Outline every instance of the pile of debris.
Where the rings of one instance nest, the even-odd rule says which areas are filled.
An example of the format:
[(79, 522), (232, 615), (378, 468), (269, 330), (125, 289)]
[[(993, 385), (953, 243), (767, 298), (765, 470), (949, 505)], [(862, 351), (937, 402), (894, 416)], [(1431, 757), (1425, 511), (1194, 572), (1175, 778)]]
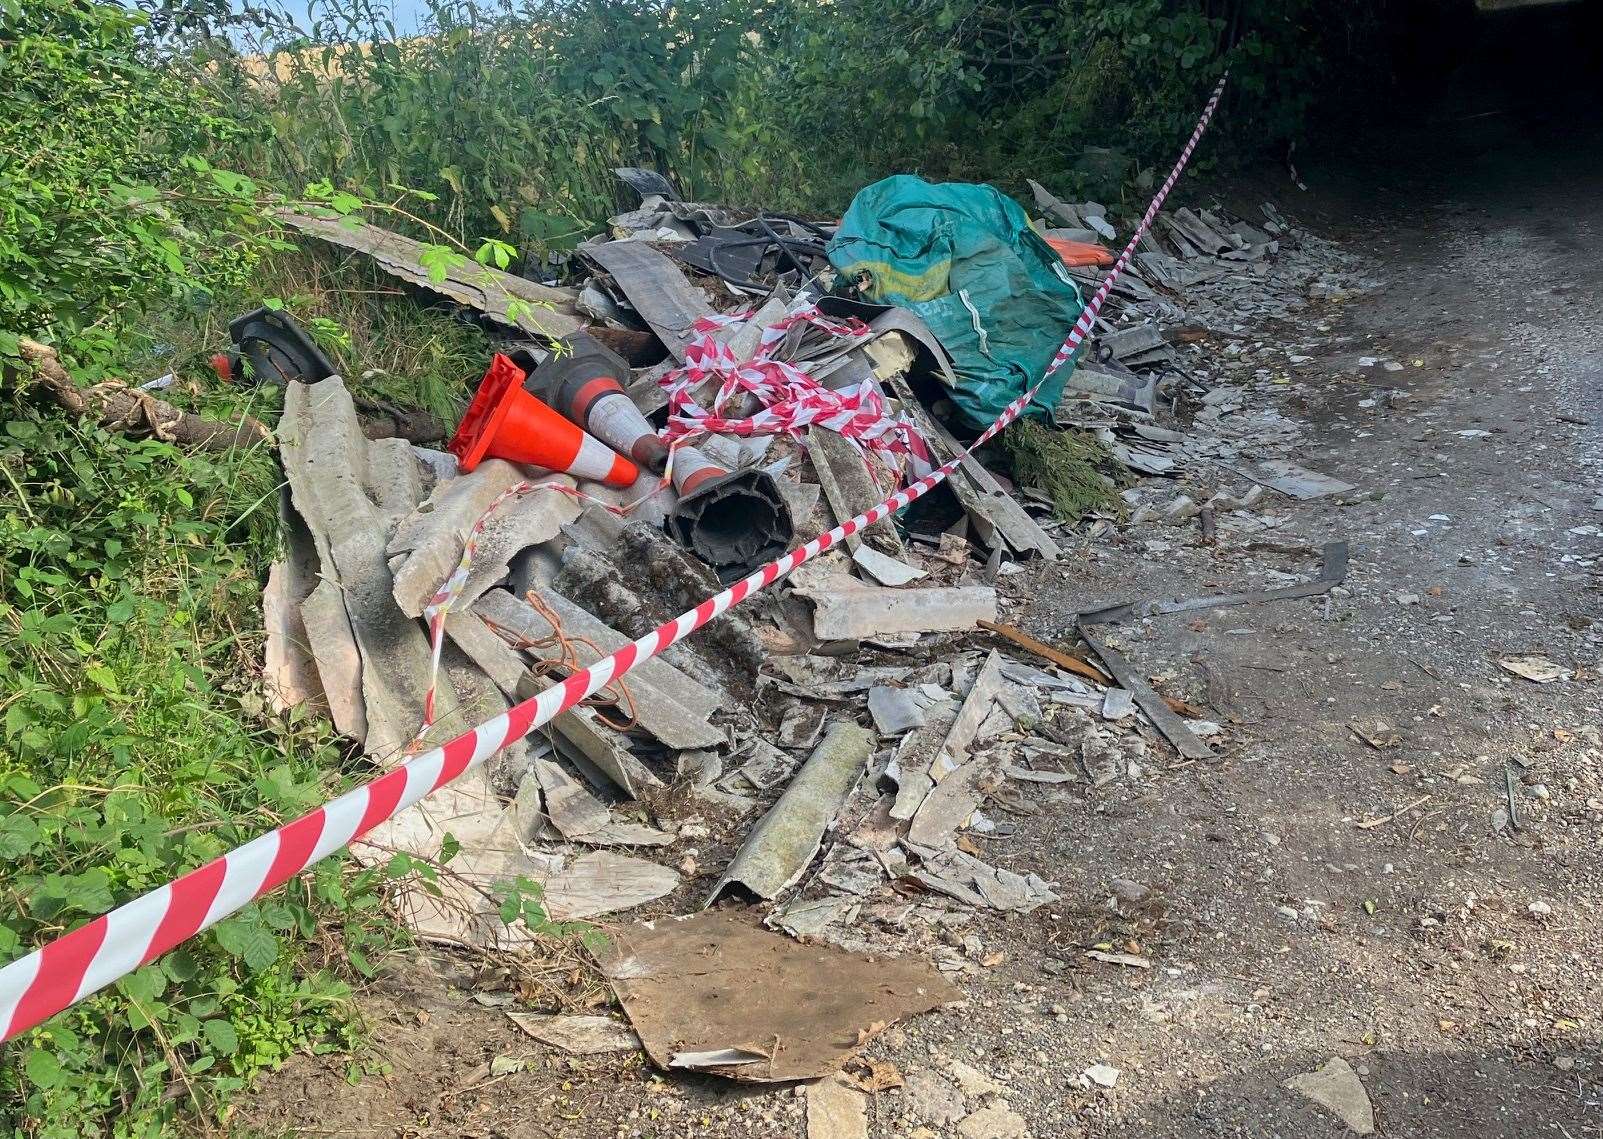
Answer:
[[(881, 501), (906, 472), (855, 415), (908, 426), (938, 464), (961, 451), (943, 394), (957, 383), (951, 354), (915, 313), (820, 292), (829, 225), (682, 202), (659, 177), (627, 171), (643, 201), (577, 254), (592, 269), (576, 288), (536, 283), (478, 266), (430, 276), (414, 241), (365, 225), (289, 216), (303, 232), (372, 255), (383, 268), (514, 329), (446, 453), (394, 438), (369, 438), (346, 382), (315, 362), (297, 365), (277, 433), (288, 484), (282, 503), (286, 548), (265, 589), (268, 682), (279, 705), (319, 708), (381, 768), (484, 721), (712, 596), (724, 582)], [(532, 934), (499, 918), (499, 893), (514, 882), (537, 883), (552, 921), (588, 919), (650, 905), (658, 913), (755, 902), (768, 929), (860, 950), (875, 947), (872, 930), (956, 928), (978, 910), (1023, 914), (1055, 899), (1053, 884), (1009, 862), (1013, 818), (1042, 811), (1068, 790), (1148, 778), (1165, 739), (1186, 758), (1207, 757), (1218, 726), (1152, 690), (1092, 626), (1126, 614), (1090, 615), (1081, 656), (1035, 641), (1003, 621), (1024, 590), (1025, 559), (1058, 557), (1055, 520), (972, 457), (945, 487), (749, 601), (365, 837), (356, 853), (372, 860), (403, 852), (441, 868), (403, 893), (404, 913), (421, 938), (498, 948)], [(1058, 419), (1097, 431), (1135, 472), (1173, 474), (1179, 432), (1159, 396), (1186, 378), (1156, 321), (1105, 325), (1071, 377)], [(1262, 226), (1183, 210), (1163, 217), (1169, 243), (1140, 254), (1142, 280), (1123, 288), (1125, 319), (1182, 311), (1182, 295), (1214, 279), (1199, 258), (1235, 269), (1272, 259), (1293, 231), (1275, 215)], [(703, 430), (667, 451), (676, 416), (720, 405), (717, 370), (696, 374), (711, 359), (859, 400), (761, 433)], [(1071, 275), (1083, 244), (1114, 235), (1104, 210), (1061, 203), (1036, 187)], [(751, 1061), (710, 1045), (670, 1062), (733, 1074)], [(739, 417), (768, 412), (755, 379), (732, 389)], [(956, 947), (933, 948), (943, 972), (974, 968)], [(255, 348), (258, 374), (280, 358)]]

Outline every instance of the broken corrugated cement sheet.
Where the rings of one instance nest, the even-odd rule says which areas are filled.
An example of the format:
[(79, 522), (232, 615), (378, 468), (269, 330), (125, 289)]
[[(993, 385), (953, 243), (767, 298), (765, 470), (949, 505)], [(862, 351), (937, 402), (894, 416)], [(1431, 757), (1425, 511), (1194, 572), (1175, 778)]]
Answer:
[[(440, 483), (424, 503), (400, 522), (386, 549), (395, 573), (394, 597), (402, 611), (415, 618), (459, 564), (469, 531), (501, 494), (525, 481), (525, 473), (513, 464), (490, 458), (469, 473)], [(555, 489), (536, 490), (511, 503), (503, 503), (481, 533), (472, 573), (458, 604), (468, 605), (505, 574), (508, 562), (519, 550), (553, 539), (562, 525), (577, 519), (581, 506), (572, 496)], [(554, 487), (574, 488), (575, 481), (563, 475), (547, 475), (539, 481)]]
[(652, 1061), (661, 1069), (692, 1069), (745, 1081), (778, 1082), (819, 1078), (831, 1074), (874, 1036), (899, 1020), (963, 998), (961, 992), (926, 963), (916, 959), (861, 955), (822, 945), (805, 945), (755, 926), (731, 912), (706, 912), (687, 919), (666, 918), (615, 928), (597, 958)]
[(757, 897), (771, 900), (795, 882), (810, 863), (824, 836), (860, 779), (876, 742), (875, 734), (851, 722), (832, 723), (822, 741), (792, 779), (782, 796), (756, 825), (709, 896), (707, 904), (712, 904), (732, 885), (739, 885)]
[[(351, 399), (339, 377), (330, 377), (314, 385), (287, 384), (284, 411), (279, 424), (280, 451), (296, 511), (304, 519), (317, 547), (322, 577), (337, 587), (363, 665), (360, 678), (367, 731), (364, 746), (370, 756), (397, 757), (419, 728), (424, 695), (429, 685), (430, 649), (422, 628), (397, 608), (392, 597), (393, 581), (385, 557), (385, 544), (396, 510), (410, 507), (405, 498), (422, 490), (421, 470), (408, 445), (396, 439), (402, 449), (372, 445), (362, 436)], [(335, 683), (325, 676), (325, 690)]]
[(850, 552), (853, 562), (881, 586), (900, 587), (927, 576), (926, 572), (878, 551), (871, 546), (861, 545)]
[(641, 241), (607, 242), (591, 241), (580, 247), (579, 252), (611, 276), (640, 317), (675, 358), (683, 364), (696, 320), (716, 314), (704, 294), (693, 286), (679, 267), (663, 253)]
[(799, 583), (792, 577), (794, 591), (814, 602), (814, 635), (821, 640), (861, 639), (888, 634), (971, 630), (981, 620), (997, 620), (997, 596), (994, 589), (982, 586), (885, 588), (870, 585), (838, 571), (806, 576)]
[[(661, 780), (635, 756), (628, 746), (627, 737), (602, 723), (599, 713), (593, 708), (579, 705), (555, 718), (551, 725), (562, 743), (568, 746), (565, 754), (582, 768), (586, 762), (599, 774), (617, 786), (630, 798), (638, 798), (644, 788), (661, 786)], [(540, 689), (532, 686), (528, 690), (531, 696)]]
[(519, 1011), (508, 1011), (508, 1019), (535, 1039), (558, 1048), (572, 1055), (593, 1055), (637, 1050), (640, 1046), (638, 1037), (625, 1025), (604, 1016), (572, 1016), (550, 1015)]
[(572, 921), (633, 908), (666, 895), (676, 889), (681, 879), (675, 871), (657, 863), (604, 851), (595, 851), (581, 856), (565, 869), (540, 879), (544, 907), (551, 920)]
[(1247, 476), (1269, 488), (1299, 500), (1307, 500), (1350, 492), (1355, 489), (1354, 485), (1286, 461), (1275, 460), (1260, 463), (1258, 471), (1243, 471)]
[[(658, 658), (638, 662), (625, 679), (636, 698), (640, 726), (668, 747), (676, 749), (714, 747), (725, 743), (725, 733), (709, 721), (721, 705), (718, 695)], [(571, 644), (579, 664), (588, 665), (631, 641), (579, 606), (549, 588), (536, 593), (556, 613), (570, 637), (583, 637), (597, 645), (600, 653), (575, 640)], [(530, 606), (502, 590), (492, 589), (476, 602), (473, 609), (492, 624), (517, 637), (536, 642), (552, 636), (552, 625)]]
[(931, 889), (974, 906), (1016, 912), (1027, 912), (1058, 899), (1047, 882), (1034, 874), (1022, 875), (992, 866), (975, 857), (955, 849), (937, 850), (906, 843), (907, 849), (921, 859), (921, 864), (908, 875)]
[(913, 690), (880, 685), (876, 685), (868, 690), (868, 708), (877, 729), (883, 735), (889, 737), (899, 736), (924, 724), (926, 719), (926, 705)]
[[(422, 266), (425, 247), (418, 241), (348, 217), (322, 218), (280, 210), (275, 215), (298, 231), (340, 247), (367, 254), (385, 271), (420, 288), (440, 294), (480, 312), (502, 324), (552, 340), (571, 335), (582, 327), (574, 314), (574, 291), (552, 287), (472, 262), (448, 268), (440, 280)], [(508, 307), (517, 307), (517, 319), (511, 317)]]
[[(884, 498), (884, 492), (873, 482), (863, 451), (852, 441), (830, 429), (814, 424), (807, 432), (806, 449), (838, 524), (870, 509)], [(905, 549), (890, 519), (886, 518), (861, 531), (861, 540), (893, 558), (905, 556)], [(855, 535), (848, 539), (848, 545), (855, 549)]]
[(334, 724), (340, 734), (361, 743), (367, 738), (367, 723), (361, 695), (362, 661), (339, 587), (330, 580), (320, 580), (301, 605), (300, 613), (308, 644)]
[(301, 608), (317, 584), (318, 556), (311, 536), (289, 503), (287, 489), (281, 494), (280, 515), (284, 557), (271, 565), (263, 599), (264, 628), (266, 632), (264, 648), (264, 685), (272, 708), (281, 712), (304, 703), (316, 710), (328, 709)]

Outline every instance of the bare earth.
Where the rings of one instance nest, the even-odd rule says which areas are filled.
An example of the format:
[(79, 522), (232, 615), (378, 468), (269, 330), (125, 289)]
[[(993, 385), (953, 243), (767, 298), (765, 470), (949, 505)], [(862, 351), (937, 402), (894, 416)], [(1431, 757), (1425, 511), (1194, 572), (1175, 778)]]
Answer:
[[(960, 981), (969, 1003), (895, 1028), (869, 1048), (917, 1085), (871, 1095), (869, 1136), (1005, 1138), (1020, 1115), (1032, 1136), (1343, 1136), (1346, 1125), (1283, 1083), (1344, 1056), (1365, 1088), (1383, 1136), (1603, 1136), (1603, 746), (1599, 740), (1603, 630), (1603, 210), (1593, 143), (1542, 149), (1544, 125), (1504, 120), (1476, 129), (1477, 142), (1409, 179), (1374, 170), (1350, 199), (1327, 191), (1284, 203), (1354, 256), (1378, 288), (1201, 346), (1214, 383), (1243, 387), (1248, 408), (1273, 407), (1304, 429), (1295, 461), (1357, 485), (1352, 494), (1303, 502), (1267, 495), (1248, 530), (1221, 527), (1218, 545), (1202, 546), (1196, 522), (1138, 524), (1078, 545), (1065, 561), (1044, 568), (1013, 619), (1040, 637), (1067, 644), (1074, 611), (1139, 597), (1175, 597), (1274, 586), (1271, 571), (1306, 573), (1328, 539), (1352, 543), (1349, 581), (1334, 597), (1165, 616), (1113, 630), (1132, 662), (1163, 691), (1201, 706), (1223, 725), (1217, 762), (1185, 763), (1162, 751), (1141, 778), (1046, 792), (987, 855), (1055, 882), (1063, 900), (1020, 919), (978, 914), (969, 929), (982, 946)], [(249, 1133), (396, 1136), (800, 1136), (806, 1133), (801, 1089), (753, 1091), (706, 1079), (661, 1079), (635, 1054), (573, 1058), (534, 1042), (419, 960), (363, 998), (387, 1072), (347, 1084), (344, 1061), (303, 1057), (269, 1080), (235, 1121)], [(1155, 503), (1249, 484), (1206, 467), (1142, 495)], [(1498, 657), (1543, 655), (1567, 677), (1539, 684), (1499, 668)], [(1150, 958), (1144, 969), (1087, 959), (1095, 946)], [(1082, 1072), (1100, 1062), (1121, 1069), (1113, 1087), (1083, 1086)], [(963, 1061), (995, 1084), (956, 1088), (950, 1061)], [(1114, 877), (1146, 886), (1149, 897), (1112, 903)], [(944, 1123), (931, 1105), (954, 1094), (968, 1124)]]

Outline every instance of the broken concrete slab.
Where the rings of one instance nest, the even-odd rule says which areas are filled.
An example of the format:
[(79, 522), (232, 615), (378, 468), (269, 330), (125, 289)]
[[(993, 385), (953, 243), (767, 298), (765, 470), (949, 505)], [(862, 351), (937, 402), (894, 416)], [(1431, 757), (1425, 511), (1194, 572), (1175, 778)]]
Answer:
[(636, 1050), (640, 1048), (639, 1039), (628, 1026), (603, 1016), (565, 1015), (551, 1015), (520, 1011), (508, 1011), (507, 1016), (510, 1021), (532, 1037), (572, 1055), (593, 1055)]
[[(626, 680), (635, 696), (640, 726), (666, 746), (675, 749), (714, 747), (725, 742), (725, 733), (710, 722), (722, 704), (717, 694), (658, 658), (638, 662)], [(556, 591), (544, 588), (537, 594), (557, 615), (569, 637), (590, 640), (599, 651), (575, 639), (571, 643), (579, 665), (588, 665), (631, 641)], [(490, 589), (472, 608), (506, 636), (537, 643), (551, 637), (554, 631), (550, 623), (529, 605), (502, 590)]]
[(814, 857), (824, 836), (862, 776), (876, 742), (875, 734), (849, 721), (839, 721), (829, 726), (824, 738), (795, 775), (780, 798), (752, 830), (711, 893), (706, 903), (710, 905), (736, 884), (750, 894), (770, 901), (795, 882)]
[(1352, 1131), (1362, 1137), (1375, 1133), (1375, 1119), (1369, 1095), (1358, 1075), (1347, 1061), (1340, 1057), (1333, 1057), (1318, 1071), (1299, 1075), (1285, 1081), (1283, 1086), (1311, 1100), (1333, 1113)]
[(1026, 1120), (1004, 1103), (994, 1103), (983, 1107), (968, 1115), (958, 1123), (956, 1130), (960, 1139), (1030, 1139)]
[(369, 468), (369, 442), (362, 436), (350, 395), (337, 375), (313, 385), (291, 383), (285, 389), (285, 408), (278, 426), (280, 450), (294, 505), (312, 535), (324, 579), (337, 585), (357, 649), (362, 654), (361, 687), (367, 730), (364, 746), (370, 755), (395, 758), (416, 735), (430, 678), (430, 648), (422, 628), (397, 608), (392, 597), (393, 581), (384, 552), (391, 514), (405, 488), (374, 489), (378, 483), (407, 477), (382, 456)]
[(794, 592), (814, 602), (814, 635), (821, 640), (861, 639), (889, 634), (971, 630), (979, 621), (996, 620), (997, 600), (996, 590), (984, 586), (886, 588), (873, 586), (838, 572), (810, 576), (793, 585)]
[(685, 919), (666, 918), (614, 928), (598, 959), (649, 1056), (659, 1068), (686, 1067), (743, 1081), (772, 1082), (822, 1078), (835, 1071), (872, 1037), (899, 1020), (962, 998), (961, 992), (926, 963), (915, 959), (860, 955), (823, 945), (806, 945), (758, 927), (734, 913), (710, 911)]

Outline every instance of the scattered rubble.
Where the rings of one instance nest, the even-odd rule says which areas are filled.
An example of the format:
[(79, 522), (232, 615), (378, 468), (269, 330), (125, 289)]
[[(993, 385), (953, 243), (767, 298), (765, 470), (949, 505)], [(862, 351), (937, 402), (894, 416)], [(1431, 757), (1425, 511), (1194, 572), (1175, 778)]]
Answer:
[[(1025, 915), (1059, 898), (1008, 840), (1012, 815), (1144, 776), (1166, 739), (1184, 761), (1211, 758), (1219, 723), (1156, 690), (1123, 657), (1108, 626), (1174, 612), (1322, 596), (1345, 580), (1346, 543), (1327, 544), (1320, 574), (1238, 593), (1125, 603), (1079, 614), (1078, 644), (1047, 644), (1007, 623), (1023, 562), (1111, 533), (1116, 513), (1056, 520), (1043, 489), (1006, 480), (1001, 452), (967, 455), (942, 489), (814, 560), (437, 793), (369, 833), (354, 849), (367, 860), (402, 852), (439, 863), (437, 882), (398, 881), (398, 908), (421, 938), (499, 949), (532, 935), (500, 922), (495, 893), (518, 878), (537, 883), (552, 921), (584, 920), (649, 906), (654, 919), (611, 929), (602, 965), (656, 1065), (761, 1081), (807, 1079), (809, 1135), (860, 1135), (862, 1093), (832, 1075), (873, 1032), (958, 996), (943, 974), (977, 970), (984, 954), (932, 949), (936, 965), (877, 957), (892, 930), (939, 927), (974, 910)], [(932, 466), (963, 453), (961, 407), (1003, 397), (967, 388), (976, 347), (950, 331), (984, 322), (827, 290), (831, 228), (686, 202), (650, 180), (643, 203), (579, 249), (567, 289), (464, 266), (439, 282), (422, 270), (418, 243), (376, 228), (288, 216), (301, 232), (371, 256), (388, 273), (447, 296), (525, 338), (507, 344), (448, 453), (363, 435), (362, 408), (338, 375), (288, 384), (277, 438), (287, 477), (284, 551), (264, 590), (269, 686), (277, 706), (315, 705), (381, 766), (493, 717), (688, 610), (785, 549), (869, 508), (911, 477), (915, 440)], [(1201, 339), (1232, 341), (1227, 315), (1249, 294), (1287, 310), (1324, 263), (1322, 247), (1268, 207), (1257, 224), (1213, 209), (1163, 214), (1050, 410), (1055, 424), (1101, 441), (1130, 511), (1220, 541), (1267, 529), (1274, 496), (1346, 495), (1357, 488), (1294, 463), (1295, 436), (1228, 381), (1209, 387)], [(1035, 186), (1048, 246), (1020, 225), (1007, 238), (1056, 303), (1093, 286), (1118, 222), (1096, 203), (1068, 204)], [(905, 1096), (912, 1117), (971, 1136), (1024, 1135), (1022, 1118), (954, 1068), (961, 1092), (935, 1072), (910, 1073)], [(520, 1019), (529, 1034), (575, 1055), (636, 1046), (618, 1024), (595, 1016)], [(585, 459), (560, 460), (546, 438), (533, 468), (502, 416), (505, 402), (561, 420)], [(1153, 968), (1145, 954), (1092, 950), (1090, 960), (1130, 971)], [(1063, 335), (1056, 321), (1020, 330), (1011, 352)], [(655, 915), (717, 905), (686, 920)]]

